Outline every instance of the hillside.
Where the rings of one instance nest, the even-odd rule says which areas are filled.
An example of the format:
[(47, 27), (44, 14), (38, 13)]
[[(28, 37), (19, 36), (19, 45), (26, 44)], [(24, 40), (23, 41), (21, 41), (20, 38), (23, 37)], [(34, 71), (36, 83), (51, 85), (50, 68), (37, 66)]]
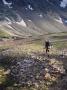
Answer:
[(33, 1), (29, 0), (25, 1), (25, 0), (18, 1), (20, 0), (14, 0), (16, 1), (10, 0), (11, 1), (7, 0), (1, 0), (0, 7), (0, 23), (1, 23), (0, 25), (1, 29), (7, 30), (9, 32), (14, 36), (20, 36), (25, 38), (26, 36), (26, 38), (30, 36), (33, 37), (42, 35), (51, 33), (66, 32), (67, 32), (67, 24), (66, 26), (67, 15), (66, 6), (65, 8), (61, 7), (61, 2), (60, 0), (56, 0), (52, 1), (53, 0), (48, 1), (50, 0), (46, 0), (40, 1), (42, 0), (37, 1), (39, 0), (34, 1), (34, 0)]

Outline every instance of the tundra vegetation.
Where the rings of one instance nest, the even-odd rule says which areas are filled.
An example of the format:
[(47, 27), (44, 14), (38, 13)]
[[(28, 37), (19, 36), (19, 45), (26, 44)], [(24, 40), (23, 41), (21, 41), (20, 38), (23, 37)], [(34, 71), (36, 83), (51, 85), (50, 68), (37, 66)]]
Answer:
[[(3, 32), (1, 32), (0, 35), (0, 40), (1, 38), (0, 45), (0, 89), (3, 90), (67, 90), (67, 85), (66, 87), (67, 81), (67, 50), (67, 46), (66, 37), (67, 37), (66, 33), (60, 33), (60, 36), (57, 32), (57, 34), (50, 34), (46, 36), (49, 36), (52, 46), (50, 49), (49, 56), (49, 57), (45, 54), (44, 41), (44, 37), (45, 39), (46, 35), (36, 40), (37, 39), (31, 40), (33, 39), (27, 40), (29, 39), (15, 39), (11, 37), (7, 33)], [(5, 37), (7, 38), (4, 38)]]

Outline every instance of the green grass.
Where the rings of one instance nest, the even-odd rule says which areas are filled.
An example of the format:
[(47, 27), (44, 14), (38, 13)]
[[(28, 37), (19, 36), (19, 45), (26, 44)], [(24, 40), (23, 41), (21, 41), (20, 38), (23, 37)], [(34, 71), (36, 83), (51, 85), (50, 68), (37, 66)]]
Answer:
[(0, 38), (9, 38), (10, 36), (8, 33), (2, 30), (0, 30)]
[(5, 70), (4, 67), (0, 66), (0, 84), (3, 84), (6, 80), (6, 75), (4, 74)]
[(55, 48), (56, 47), (58, 49), (63, 49), (67, 48), (67, 41), (62, 41), (64, 42), (57, 41), (59, 42), (56, 42), (53, 44)]
[[(5, 59), (5, 62), (4, 62), (5, 64), (3, 66), (8, 65), (8, 63), (6, 64), (6, 62), (8, 62), (8, 60), (11, 60), (14, 59), (13, 55), (16, 54), (17, 52), (19, 53), (18, 55), (20, 54), (23, 55), (23, 53), (21, 52), (30, 53), (31, 54), (31, 52), (38, 52), (38, 51), (40, 52), (43, 51), (43, 42), (42, 41), (33, 41), (33, 43), (30, 43), (30, 44), (22, 44), (17, 46), (13, 46), (13, 52), (12, 52), (13, 54), (11, 54), (13, 58), (11, 59), (10, 57), (6, 59)], [(47, 85), (44, 84), (42, 84), (37, 88), (37, 87), (31, 86), (31, 87), (28, 87), (26, 86), (26, 87), (16, 87), (16, 86), (10, 86), (8, 84), (12, 84), (13, 82), (9, 80), (9, 78), (8, 79), (7, 82), (5, 82), (7, 78), (7, 76), (6, 75), (4, 75), (4, 67), (1, 67), (0, 70), (2, 71), (0, 72), (0, 77), (2, 77), (0, 78), (0, 83), (4, 83), (5, 82), (8, 86), (6, 90), (48, 90), (48, 86), (53, 83), (53, 81), (49, 81), (47, 82)], [(56, 42), (52, 45), (57, 48), (67, 47), (67, 42)], [(11, 48), (11, 46), (9, 46), (8, 45), (6, 46), (6, 45), (4, 45), (0, 47), (0, 50), (7, 49), (7, 48)], [(14, 52), (14, 53), (13, 53)], [(29, 55), (29, 54), (28, 54)], [(10, 62), (10, 61), (9, 61)]]

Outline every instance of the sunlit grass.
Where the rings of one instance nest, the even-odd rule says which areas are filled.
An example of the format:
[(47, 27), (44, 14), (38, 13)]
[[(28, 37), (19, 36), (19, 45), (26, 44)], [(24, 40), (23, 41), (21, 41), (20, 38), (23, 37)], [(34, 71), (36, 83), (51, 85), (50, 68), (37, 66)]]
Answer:
[[(14, 57), (12, 56), (23, 55), (30, 55), (30, 54), (35, 52), (36, 53), (42, 52), (43, 50), (43, 46), (44, 48), (42, 41), (34, 41), (36, 42), (22, 44), (21, 42), (21, 45), (11, 45), (7, 43), (8, 44), (0, 45), (0, 53), (1, 51), (4, 56), (5, 55), (11, 56)], [(2, 52), (2, 51), (3, 51), (4, 52)]]
[(0, 30), (0, 38), (9, 38), (10, 36), (8, 33), (2, 30)]
[(43, 50), (43, 46), (42, 45), (33, 43), (34, 44), (30, 44), (18, 46), (15, 50), (22, 52), (24, 52), (28, 53), (41, 51)]
[(56, 47), (58, 49), (62, 49), (60, 50), (67, 48), (67, 41), (62, 41), (64, 42), (56, 42), (53, 44), (55, 48)]
[(2, 84), (6, 81), (6, 77), (5, 70), (4, 68), (0, 66), (0, 84)]

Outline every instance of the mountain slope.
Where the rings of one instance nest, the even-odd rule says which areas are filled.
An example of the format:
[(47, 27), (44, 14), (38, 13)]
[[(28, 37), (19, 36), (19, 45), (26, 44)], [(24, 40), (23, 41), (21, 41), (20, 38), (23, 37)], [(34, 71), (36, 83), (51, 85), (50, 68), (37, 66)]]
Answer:
[(33, 36), (33, 37), (42, 35), (51, 33), (66, 32), (67, 32), (67, 13), (66, 9), (67, 11), (66, 7), (62, 8), (61, 5), (61, 1), (63, 0), (35, 0), (37, 1), (33, 0), (19, 0), (21, 1), (17, 0), (1, 0), (0, 3), (1, 1), (0, 6), (0, 20), (1, 30), (4, 26), (5, 28), (5, 30), (11, 33), (13, 34), (11, 35), (14, 35), (26, 37)]

